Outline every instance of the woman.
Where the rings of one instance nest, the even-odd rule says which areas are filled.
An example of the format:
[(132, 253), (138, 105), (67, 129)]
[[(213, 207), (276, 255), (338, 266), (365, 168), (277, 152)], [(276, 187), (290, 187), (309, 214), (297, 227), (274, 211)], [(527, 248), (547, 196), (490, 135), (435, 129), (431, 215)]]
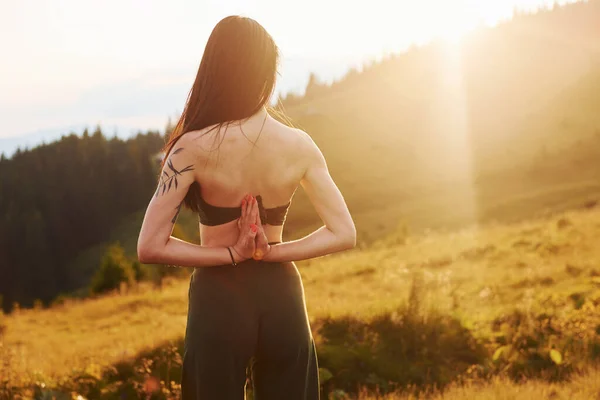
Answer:
[[(303, 399), (319, 399), (317, 358), (306, 312), (302, 282), (293, 261), (312, 258), (355, 247), (355, 227), (342, 196), (329, 174), (323, 155), (307, 134), (280, 123), (269, 115), (265, 107), (274, 89), (278, 59), (278, 50), (272, 38), (260, 24), (249, 18), (230, 16), (219, 22), (211, 34), (185, 108), (167, 144), (158, 188), (147, 209), (138, 242), (138, 256), (141, 262), (195, 267), (191, 278), (181, 396), (185, 399), (220, 400), (244, 398), (247, 365), (251, 364), (255, 399), (260, 400)], [(283, 225), (292, 196), (299, 185), (305, 190), (325, 225), (302, 239), (282, 243)], [(201, 245), (188, 243), (170, 236), (182, 203), (199, 214)]]

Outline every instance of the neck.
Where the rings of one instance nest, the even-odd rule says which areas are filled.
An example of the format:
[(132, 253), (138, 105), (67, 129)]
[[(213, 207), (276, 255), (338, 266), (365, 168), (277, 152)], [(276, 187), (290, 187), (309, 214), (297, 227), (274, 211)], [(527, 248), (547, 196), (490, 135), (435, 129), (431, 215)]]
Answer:
[(268, 113), (265, 106), (262, 106), (257, 112), (248, 118), (249, 119), (256, 119), (261, 120), (265, 118)]
[(268, 116), (268, 111), (267, 113), (266, 107), (262, 106), (257, 112), (252, 115), (248, 117), (238, 121), (238, 125), (247, 124), (251, 125), (258, 124), (262, 124)]

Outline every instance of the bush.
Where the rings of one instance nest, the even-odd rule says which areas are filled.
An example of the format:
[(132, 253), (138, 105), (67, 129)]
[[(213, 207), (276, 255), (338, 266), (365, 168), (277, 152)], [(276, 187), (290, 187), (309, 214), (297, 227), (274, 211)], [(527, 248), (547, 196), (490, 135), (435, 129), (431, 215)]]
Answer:
[(415, 388), (437, 387), (442, 388), (475, 367), (484, 364), (488, 352), (456, 318), (436, 311), (424, 309), (425, 288), (423, 273), (414, 272), (407, 303), (396, 310), (368, 319), (359, 319), (354, 317), (328, 318), (317, 321), (315, 326), (322, 341), (318, 347), (319, 365), (327, 374), (328, 379), (323, 385), (324, 395), (328, 396), (335, 389), (356, 394), (363, 389), (384, 393), (389, 393), (408, 386)]
[(361, 320), (351, 317), (321, 320), (319, 332), (324, 341), (318, 348), (320, 366), (332, 374), (324, 390), (340, 389), (355, 393), (360, 389), (359, 385), (383, 392), (390, 392), (409, 385), (425, 387), (431, 385), (442, 387), (449, 383), (473, 365), (483, 363), (486, 354), (485, 350), (459, 322), (451, 317), (431, 312), (425, 317), (413, 313), (413, 309), (405, 307), (390, 314), (385, 314), (369, 320)]
[(124, 255), (124, 249), (117, 243), (110, 246), (106, 251), (104, 255), (99, 269), (96, 273), (92, 281), (91, 288), (91, 292), (96, 294), (105, 292), (120, 288), (122, 283), (130, 285), (135, 281), (135, 273), (131, 261)]
[(505, 374), (515, 380), (541, 378), (551, 381), (558, 381), (569, 379), (574, 372), (582, 372), (588, 364), (596, 362), (600, 355), (600, 343), (597, 330), (597, 309), (589, 303), (582, 302), (585, 306), (576, 306), (573, 310), (566, 312), (562, 318), (547, 313), (533, 314), (527, 313), (517, 310), (506, 316), (498, 318), (493, 322), (495, 352), (492, 358), (494, 366), (491, 372), (495, 374)]
[(140, 263), (139, 261), (135, 260), (132, 264), (132, 268), (134, 272), (134, 278), (136, 282), (140, 282), (147, 279), (149, 274), (148, 267), (145, 265)]

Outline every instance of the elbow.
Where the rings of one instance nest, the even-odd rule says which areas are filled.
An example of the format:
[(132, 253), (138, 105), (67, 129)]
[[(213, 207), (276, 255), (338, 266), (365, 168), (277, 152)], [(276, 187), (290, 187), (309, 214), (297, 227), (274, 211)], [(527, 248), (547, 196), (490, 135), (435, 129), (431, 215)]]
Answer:
[(343, 249), (344, 250), (348, 250), (353, 248), (356, 247), (357, 238), (357, 234), (355, 226), (352, 224), (341, 237), (341, 242)]
[(147, 243), (143, 241), (138, 241), (137, 250), (137, 255), (139, 263), (148, 264), (158, 264), (160, 258), (158, 250), (157, 252), (157, 247), (150, 243)]

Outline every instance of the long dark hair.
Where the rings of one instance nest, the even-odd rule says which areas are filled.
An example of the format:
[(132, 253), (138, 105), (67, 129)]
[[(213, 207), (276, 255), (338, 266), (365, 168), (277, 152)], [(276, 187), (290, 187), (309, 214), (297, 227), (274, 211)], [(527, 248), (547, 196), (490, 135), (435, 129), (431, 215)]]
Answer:
[[(162, 164), (163, 168), (168, 155), (178, 140), (187, 132), (201, 130), (211, 126), (219, 132), (222, 126), (233, 121), (242, 120), (255, 114), (268, 102), (274, 90), (279, 58), (279, 51), (272, 37), (258, 22), (250, 18), (238, 16), (228, 16), (217, 23), (208, 39), (196, 77), (187, 99), (184, 109), (163, 150), (165, 155)], [(184, 199), (185, 206), (197, 212), (199, 191), (198, 185), (193, 185)]]

